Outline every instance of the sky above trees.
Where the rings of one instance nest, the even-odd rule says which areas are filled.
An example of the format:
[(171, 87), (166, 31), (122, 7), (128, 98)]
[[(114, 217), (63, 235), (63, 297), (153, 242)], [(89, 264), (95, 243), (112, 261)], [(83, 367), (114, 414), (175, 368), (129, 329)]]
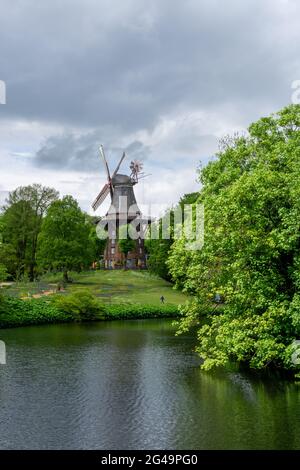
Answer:
[(276, 111), (291, 102), (291, 82), (300, 79), (299, 40), (300, 3), (292, 0), (255, 0), (226, 2), (207, 0), (171, 1), (117, 0), (45, 0), (41, 3), (30, 0), (9, 1), (2, 0), (0, 20), (0, 79), (7, 83), (7, 105), (0, 105), (0, 201), (16, 186), (38, 182), (56, 187), (63, 194), (73, 194), (87, 210), (103, 183), (105, 176), (97, 151), (98, 144), (103, 143), (113, 167), (125, 148), (129, 158), (142, 158), (146, 171), (153, 174), (136, 188), (139, 203), (175, 203), (182, 194), (197, 190), (196, 169), (200, 162), (204, 165), (217, 150), (219, 138), (225, 134), (243, 130), (260, 117)]

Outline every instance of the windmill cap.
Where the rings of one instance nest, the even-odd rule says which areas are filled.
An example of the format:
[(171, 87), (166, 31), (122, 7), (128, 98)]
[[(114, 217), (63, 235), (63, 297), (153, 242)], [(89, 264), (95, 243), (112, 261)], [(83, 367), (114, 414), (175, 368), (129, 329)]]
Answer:
[(116, 174), (112, 179), (112, 184), (115, 185), (132, 184), (132, 181), (130, 176), (121, 174)]

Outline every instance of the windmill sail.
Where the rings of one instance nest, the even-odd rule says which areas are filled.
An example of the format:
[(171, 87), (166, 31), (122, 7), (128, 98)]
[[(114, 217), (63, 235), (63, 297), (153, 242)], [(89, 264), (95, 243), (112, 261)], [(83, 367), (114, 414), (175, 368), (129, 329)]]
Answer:
[(110, 192), (110, 185), (106, 183), (96, 198), (92, 205), (94, 211), (101, 205), (109, 194)]
[(116, 175), (126, 155), (124, 151), (123, 154), (119, 162), (119, 163), (116, 168), (113, 174), (113, 178)]
[(112, 186), (110, 173), (109, 168), (105, 155), (104, 150), (102, 145), (100, 145), (100, 151), (102, 158), (103, 158), (106, 171), (108, 180), (108, 183), (109, 191), (112, 199), (113, 195), (113, 188)]

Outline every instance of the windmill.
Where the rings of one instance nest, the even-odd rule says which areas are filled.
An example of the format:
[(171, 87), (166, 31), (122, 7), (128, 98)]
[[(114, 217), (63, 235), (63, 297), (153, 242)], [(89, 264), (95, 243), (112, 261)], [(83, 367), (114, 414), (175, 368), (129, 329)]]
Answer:
[(105, 155), (104, 150), (102, 145), (101, 145), (99, 150), (103, 160), (107, 176), (107, 182), (103, 187), (98, 195), (92, 205), (94, 211), (101, 205), (109, 194), (110, 194), (112, 201), (113, 195), (113, 190), (112, 179), (117, 173), (125, 157), (125, 152), (123, 152), (123, 154), (114, 172), (112, 177), (110, 176), (110, 172), (108, 164)]
[[(102, 224), (109, 224), (113, 222), (115, 228), (114, 232), (118, 232), (119, 227), (124, 224), (135, 221), (135, 226), (141, 231), (144, 225), (149, 223), (147, 219), (143, 219), (134, 194), (133, 186), (138, 183), (139, 179), (149, 176), (143, 173), (143, 164), (137, 160), (130, 161), (130, 175), (121, 174), (119, 171), (121, 165), (126, 155), (124, 152), (117, 166), (112, 175), (111, 175), (109, 167), (102, 144), (100, 147), (100, 154), (103, 160), (107, 178), (107, 181), (96, 198), (92, 205), (94, 211), (98, 209), (110, 194), (111, 204), (105, 216), (101, 221)], [(116, 237), (117, 233), (108, 238), (104, 254), (105, 267), (110, 268), (115, 268), (122, 264), (123, 256), (118, 247)], [(136, 247), (134, 251), (127, 256), (128, 267), (132, 268), (141, 267), (146, 267), (146, 258), (144, 246), (144, 240), (142, 236), (139, 236), (136, 241)]]

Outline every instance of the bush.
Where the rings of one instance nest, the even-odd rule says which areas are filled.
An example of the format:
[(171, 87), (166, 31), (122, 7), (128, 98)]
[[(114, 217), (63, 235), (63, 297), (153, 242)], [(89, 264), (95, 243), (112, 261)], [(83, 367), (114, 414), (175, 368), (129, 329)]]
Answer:
[(0, 294), (0, 328), (5, 328), (30, 325), (39, 324), (53, 323), (68, 322), (73, 320), (73, 317), (60, 311), (47, 299), (35, 299), (23, 300), (6, 296)]
[(56, 308), (60, 311), (67, 315), (69, 315), (76, 321), (86, 321), (99, 320), (104, 318), (105, 309), (102, 303), (97, 299), (87, 290), (83, 290), (73, 294), (60, 296), (62, 295), (57, 296), (53, 299), (53, 303)]
[(0, 294), (0, 328), (5, 328), (32, 325), (81, 321), (106, 320), (131, 319), (172, 318), (178, 317), (179, 313), (177, 306), (173, 305), (161, 305), (157, 306), (149, 305), (129, 304), (110, 305), (106, 307), (88, 291), (81, 291), (76, 293), (68, 295), (58, 295), (44, 298), (23, 300), (7, 296)]
[(180, 314), (176, 305), (161, 305), (157, 306), (151, 305), (129, 304), (122, 304), (116, 305), (112, 304), (106, 308), (105, 319), (109, 320), (122, 319), (139, 319), (162, 318), (174, 318)]

